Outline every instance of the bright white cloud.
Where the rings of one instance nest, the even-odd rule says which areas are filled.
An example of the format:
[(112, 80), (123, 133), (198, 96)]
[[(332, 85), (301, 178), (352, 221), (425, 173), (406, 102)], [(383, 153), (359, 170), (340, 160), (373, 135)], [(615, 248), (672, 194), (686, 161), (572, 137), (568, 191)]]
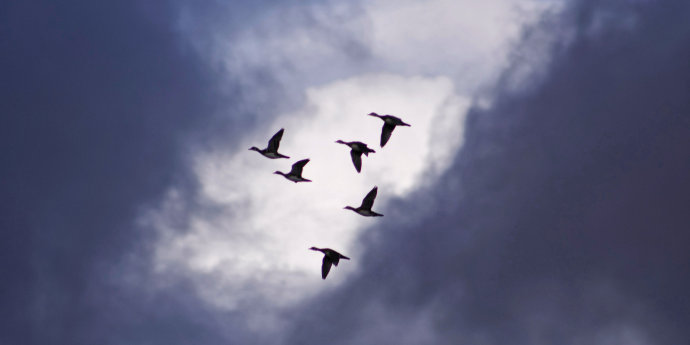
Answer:
[[(368, 75), (339, 81), (307, 91), (307, 103), (301, 111), (280, 117), (263, 131), (247, 137), (243, 147), (265, 146), (268, 139), (281, 127), (286, 128), (280, 151), (291, 156), (290, 160), (269, 160), (250, 150), (207, 152), (197, 158), (196, 170), (202, 186), (201, 198), (224, 210), (211, 218), (208, 214), (193, 215), (190, 232), (183, 235), (172, 234), (158, 248), (158, 260), (164, 266), (184, 267), (196, 273), (219, 275), (222, 290), (213, 285), (202, 286), (205, 295), (227, 308), (236, 308), (243, 296), (239, 293), (259, 280), (262, 291), (252, 287), (259, 297), (273, 299), (275, 303), (291, 303), (314, 292), (319, 288), (337, 285), (359, 265), (357, 261), (346, 262), (335, 270), (324, 283), (319, 276), (321, 254), (306, 250), (312, 246), (333, 248), (355, 258), (358, 250), (350, 245), (359, 232), (378, 222), (385, 222), (386, 218), (365, 218), (342, 208), (347, 205), (356, 207), (373, 186), (379, 185), (379, 195), (374, 209), (384, 212), (387, 198), (407, 195), (423, 179), (433, 179), (449, 165), (451, 157), (461, 143), (462, 122), (470, 101), (454, 94), (453, 85), (447, 78), (407, 78), (391, 75)], [(377, 147), (383, 121), (365, 114), (374, 111), (397, 114), (413, 126), (397, 129), (384, 149)], [(334, 143), (338, 140), (367, 142), (378, 151), (363, 158), (362, 174), (358, 174), (352, 164), (348, 147)], [(302, 175), (314, 182), (295, 184), (272, 172), (278, 170), (287, 172), (294, 161), (311, 158)]]
[(290, 97), (300, 99), (305, 88), (356, 75), (385, 72), (409, 76), (445, 76), (453, 80), (458, 91), (464, 94), (475, 92), (478, 88), (492, 83), (506, 64), (510, 45), (518, 40), (521, 27), (536, 20), (545, 9), (563, 6), (560, 0), (395, 0), (372, 0), (367, 2), (331, 1), (320, 5), (281, 7), (260, 16), (255, 26), (238, 34), (218, 37), (216, 48), (210, 58), (213, 65), (222, 65), (234, 82), (239, 82), (254, 91), (245, 98), (255, 106), (271, 101), (265, 89), (266, 75), (284, 85)]
[[(263, 110), (262, 104), (271, 102), (260, 77), (267, 74), (286, 89), (289, 104), (304, 102), (299, 108), (279, 108), (279, 115), (255, 132), (247, 133), (239, 149), (219, 148), (198, 154), (194, 166), (202, 189), (193, 204), (207, 205), (196, 212), (172, 189), (166, 202), (143, 218), (160, 232), (155, 258), (158, 272), (193, 276), (199, 295), (210, 304), (229, 310), (285, 307), (338, 285), (357, 269), (359, 249), (352, 244), (359, 233), (389, 218), (364, 218), (342, 208), (347, 205), (357, 207), (372, 186), (380, 186), (374, 209), (385, 214), (387, 202), (392, 197), (404, 197), (424, 184), (432, 183), (447, 167), (462, 143), (464, 117), (476, 88), (492, 82), (505, 63), (511, 43), (518, 35), (519, 27), (542, 9), (538, 0), (398, 1), (378, 0), (361, 5), (342, 2), (284, 9), (267, 13), (255, 26), (218, 42), (210, 63), (221, 63), (231, 79), (242, 82), (247, 107)], [(335, 248), (354, 259), (333, 269), (326, 282), (320, 279), (321, 254), (306, 250), (312, 246)], [(385, 149), (378, 148), (382, 121), (365, 115), (371, 112), (397, 115), (413, 126), (396, 129)], [(246, 149), (252, 146), (263, 147), (279, 128), (286, 128), (280, 151), (293, 159), (272, 161)], [(349, 149), (334, 140), (365, 141), (378, 152), (363, 158), (362, 174), (357, 174), (350, 160)], [(292, 163), (304, 158), (311, 158), (302, 175), (315, 182), (294, 184), (271, 172), (289, 170)], [(190, 212), (190, 222), (181, 230), (170, 220), (182, 212)]]
[(545, 9), (545, 3), (534, 1), (498, 0), (465, 1), (445, 0), (415, 1), (396, 1), (379, 0), (368, 3), (367, 9), (373, 24), (373, 36), (372, 47), (375, 54), (387, 69), (406, 74), (438, 74), (451, 76), (463, 92), (476, 90), (476, 84), (484, 84), (491, 81), (506, 62), (506, 49), (511, 40), (516, 38), (522, 25), (534, 19), (538, 9)]

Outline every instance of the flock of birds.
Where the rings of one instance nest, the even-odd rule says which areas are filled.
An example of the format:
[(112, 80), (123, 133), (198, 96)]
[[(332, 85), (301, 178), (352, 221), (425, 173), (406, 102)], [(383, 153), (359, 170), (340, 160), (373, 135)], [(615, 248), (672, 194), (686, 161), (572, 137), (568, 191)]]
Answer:
[[(367, 115), (380, 118), (384, 123), (381, 134), (380, 145), (382, 149), (390, 138), (396, 126), (410, 126), (399, 118), (391, 115), (379, 115), (373, 112)], [(347, 145), (351, 149), (350, 154), (356, 171), (360, 174), (362, 166), (362, 154), (368, 157), (368, 153), (376, 153), (364, 143), (356, 141), (348, 142), (337, 140), (336, 143)], [(310, 250), (322, 252), (324, 255), (322, 265), (322, 279), (326, 279), (332, 265), (338, 266), (340, 259), (350, 260), (351, 259), (330, 248), (323, 248), (311, 247)], [(279, 146), (285, 129), (281, 129), (269, 140), (267, 149), (259, 149), (256, 147), (252, 147), (248, 150), (254, 150), (266, 157), (272, 159), (284, 158), (288, 159), (291, 158), (278, 152)], [(351, 210), (362, 216), (369, 217), (380, 217), (384, 215), (372, 211), (374, 201), (377, 195), (378, 187), (375, 186), (364, 198), (361, 205), (357, 209), (349, 206), (343, 208)], [(305, 159), (293, 164), (290, 172), (288, 173), (277, 171), (273, 174), (278, 174), (295, 183), (302, 182), (312, 182), (302, 177), (302, 173), (305, 166), (311, 160)]]

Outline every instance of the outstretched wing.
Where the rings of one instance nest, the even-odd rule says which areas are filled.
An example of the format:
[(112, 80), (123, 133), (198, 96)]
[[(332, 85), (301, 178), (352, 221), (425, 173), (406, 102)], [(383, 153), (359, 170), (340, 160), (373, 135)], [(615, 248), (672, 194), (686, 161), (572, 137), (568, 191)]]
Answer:
[(362, 152), (360, 151), (351, 150), (350, 154), (351, 154), (352, 161), (358, 173), (362, 172), (361, 171), (361, 164), (362, 166), (361, 158)]
[(304, 159), (293, 164), (292, 167), (290, 174), (294, 175), (301, 176), (304, 166), (311, 160), (309, 159)]
[(372, 206), (373, 208), (374, 201), (377, 195), (377, 191), (378, 187), (374, 187), (366, 196), (363, 200), (361, 207), (361, 208), (371, 210)]
[(327, 276), (331, 268), (332, 264), (332, 263), (328, 255), (324, 255), (322, 266), (322, 279), (326, 279)]
[(340, 259), (340, 254), (334, 251), (330, 258), (333, 264), (333, 265), (337, 267)]
[(271, 152), (277, 152), (278, 149), (284, 132), (284, 129), (281, 128), (269, 141), (268, 146), (268, 151)]
[(392, 134), (392, 133), (396, 126), (385, 123), (383, 126), (382, 131), (380, 145), (382, 147), (384, 147), (387, 142), (390, 138)]

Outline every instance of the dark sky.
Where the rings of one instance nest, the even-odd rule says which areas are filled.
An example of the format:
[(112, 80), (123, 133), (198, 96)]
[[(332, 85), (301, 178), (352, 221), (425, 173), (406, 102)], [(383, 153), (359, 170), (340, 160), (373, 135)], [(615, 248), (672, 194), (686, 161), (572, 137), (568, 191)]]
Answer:
[[(286, 312), (295, 320), (284, 337), (287, 344), (306, 344), (329, 341), (333, 344), (682, 344), (690, 342), (690, 268), (690, 2), (684, 0), (624, 1), (572, 1), (564, 13), (545, 20), (516, 49), (515, 62), (493, 92), (495, 103), (490, 109), (475, 108), (468, 117), (465, 145), (438, 184), (389, 205), (385, 213), (391, 222), (364, 235), (359, 242), (367, 249), (361, 258), (362, 271), (340, 288)], [(158, 202), (171, 184), (188, 191), (196, 188), (187, 163), (190, 148), (221, 136), (231, 144), (235, 134), (256, 127), (256, 114), (241, 112), (220, 116), (219, 109), (234, 109), (242, 94), (227, 88), (176, 32), (178, 3), (126, 1), (7, 1), (0, 2), (0, 282), (0, 344), (251, 344), (254, 338), (243, 327), (242, 315), (228, 315), (203, 306), (183, 282), (154, 291), (145, 288), (151, 234), (134, 223), (143, 209)], [(516, 91), (510, 78), (545, 33), (558, 35), (552, 59), (541, 78), (524, 81), (530, 86)], [(430, 204), (437, 210), (410, 223), (394, 220)], [(256, 5), (237, 3), (238, 13), (254, 13)], [(213, 13), (209, 4), (184, 4), (201, 12)], [(249, 15), (231, 17), (239, 28)]]
[(172, 29), (177, 8), (155, 2), (119, 1), (10, 1), (0, 3), (0, 208), (0, 344), (93, 344), (188, 343), (189, 339), (206, 340), (212, 345), (216, 333), (204, 331), (203, 313), (185, 305), (188, 294), (149, 296), (142, 296), (139, 291), (122, 291), (111, 284), (112, 274), (129, 253), (136, 252), (148, 236), (132, 224), (141, 207), (158, 199), (171, 183), (190, 184), (184, 164), (185, 150), (193, 134), (204, 130), (215, 117), (215, 105), (232, 100), (217, 95), (213, 76), (193, 54), (189, 54)]
[[(447, 174), (437, 186), (391, 205), (386, 216), (396, 217), (433, 203), (438, 211), (412, 224), (395, 223), (361, 239), (369, 247), (361, 275), (337, 291), (295, 312), (302, 318), (291, 335), (291, 344), (306, 344), (318, 339), (333, 339), (332, 344), (464, 344), (681, 344), (690, 341), (690, 177), (690, 20), (690, 3), (685, 1), (661, 1), (653, 3), (618, 2), (605, 5), (592, 1), (579, 2), (557, 21), (547, 20), (537, 30), (559, 32), (573, 40), (568, 46), (557, 45), (545, 79), (528, 91), (516, 92), (507, 87), (496, 90), (497, 105), (488, 110), (474, 109), (468, 119), (465, 145)], [(524, 51), (536, 42), (526, 37)], [(608, 11), (608, 21), (599, 22)], [(625, 25), (635, 19), (634, 28)]]

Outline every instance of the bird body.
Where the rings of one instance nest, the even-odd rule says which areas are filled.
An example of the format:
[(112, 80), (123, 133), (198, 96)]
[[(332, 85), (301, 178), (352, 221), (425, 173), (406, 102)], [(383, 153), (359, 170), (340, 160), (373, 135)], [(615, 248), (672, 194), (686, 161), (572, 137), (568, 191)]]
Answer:
[(377, 191), (378, 187), (374, 187), (366, 196), (363, 200), (361, 206), (357, 208), (354, 208), (350, 206), (346, 206), (344, 209), (351, 210), (363, 216), (368, 217), (382, 217), (383, 215), (375, 212), (370, 209), (373, 207), (374, 201), (377, 195)]
[(376, 152), (372, 149), (368, 148), (368, 145), (364, 143), (356, 141), (350, 142), (345, 142), (341, 140), (336, 141), (336, 143), (338, 143), (346, 145), (352, 149), (353, 150), (363, 153), (368, 156), (368, 153), (374, 153)]
[(265, 150), (259, 150), (260, 153), (266, 157), (273, 159), (280, 158), (290, 158), (276, 152), (267, 152), (267, 150), (263, 149)]
[(377, 117), (384, 121), (384, 124), (382, 130), (380, 145), (383, 148), (390, 138), (392, 133), (396, 126), (406, 126), (410, 127), (411, 125), (404, 123), (400, 118), (390, 115), (379, 115), (373, 112), (367, 115)]
[(334, 250), (327, 248), (323, 248), (311, 247), (310, 250), (323, 252), (324, 256), (322, 263), (322, 279), (325, 280), (330, 270), (332, 265), (334, 265), (337, 267), (340, 259), (350, 260), (351, 259), (339, 253)]
[(285, 178), (296, 183), (299, 182), (313, 182), (310, 180), (308, 180), (301, 177), (288, 174), (282, 174)]
[(356, 209), (348, 206), (346, 209), (350, 209), (359, 214), (366, 217), (379, 217), (384, 215), (380, 214), (379, 214), (370, 210), (368, 210)]
[(267, 148), (262, 150), (256, 147), (252, 147), (248, 150), (253, 150), (259, 152), (264, 156), (271, 159), (284, 158), (290, 159), (290, 157), (278, 153), (278, 150), (284, 131), (282, 128), (269, 140)]
[(375, 153), (375, 151), (369, 148), (368, 148), (367, 144), (360, 142), (345, 142), (339, 139), (336, 143), (344, 144), (351, 148), (351, 158), (356, 169), (358, 173), (361, 172), (361, 155), (364, 154), (368, 157), (368, 153)]
[(308, 159), (304, 159), (293, 164), (290, 172), (286, 174), (282, 172), (278, 171), (274, 172), (274, 174), (278, 174), (283, 176), (287, 179), (296, 183), (301, 182), (313, 182), (309, 180), (302, 177), (302, 171), (304, 167), (310, 160)]

